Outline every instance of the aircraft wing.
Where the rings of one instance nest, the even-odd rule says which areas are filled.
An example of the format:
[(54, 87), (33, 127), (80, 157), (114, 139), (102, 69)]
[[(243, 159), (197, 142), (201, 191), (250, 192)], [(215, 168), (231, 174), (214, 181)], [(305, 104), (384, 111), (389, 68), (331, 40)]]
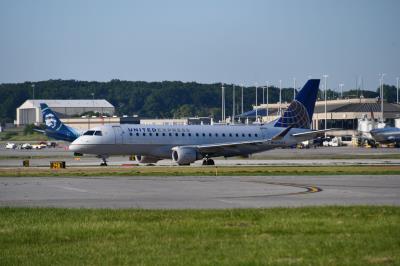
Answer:
[(46, 133), (45, 130), (34, 128), (33, 131), (40, 133), (46, 134), (44, 133)]
[(223, 155), (228, 156), (231, 154), (237, 154), (244, 150), (249, 151), (250, 154), (252, 150), (257, 150), (257, 146), (270, 144), (271, 142), (280, 140), (285, 137), (285, 135), (289, 132), (292, 127), (291, 126), (286, 128), (271, 138), (269, 139), (264, 139), (248, 141), (237, 142), (225, 143), (220, 143), (199, 145), (195, 145), (179, 146), (182, 148), (191, 148), (196, 150), (200, 153), (204, 155), (206, 154), (216, 156), (221, 156)]
[(304, 138), (312, 139), (317, 137), (322, 134), (326, 132), (337, 130), (340, 130), (336, 128), (330, 128), (332, 129), (315, 130), (304, 132), (292, 134), (291, 136), (301, 138), (299, 137), (303, 138), (306, 137)]

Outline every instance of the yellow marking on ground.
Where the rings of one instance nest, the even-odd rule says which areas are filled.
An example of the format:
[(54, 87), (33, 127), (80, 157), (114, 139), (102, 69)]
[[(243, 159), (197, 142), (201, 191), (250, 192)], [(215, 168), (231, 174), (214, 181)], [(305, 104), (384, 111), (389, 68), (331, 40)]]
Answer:
[(310, 187), (309, 190), (309, 192), (314, 193), (318, 192), (321, 190), (319, 188), (315, 187)]

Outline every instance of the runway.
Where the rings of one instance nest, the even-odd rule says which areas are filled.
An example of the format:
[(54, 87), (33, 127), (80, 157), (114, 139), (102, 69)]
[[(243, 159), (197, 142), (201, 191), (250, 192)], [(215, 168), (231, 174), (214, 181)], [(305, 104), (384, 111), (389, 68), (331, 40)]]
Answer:
[(132, 208), (155, 209), (207, 209), (240, 208), (286, 207), (332, 205), (400, 205), (400, 176), (310, 176), (239, 177), (100, 177), (42, 178), (38, 177), (16, 178), (0, 177), (0, 206), (56, 207), (79, 208)]

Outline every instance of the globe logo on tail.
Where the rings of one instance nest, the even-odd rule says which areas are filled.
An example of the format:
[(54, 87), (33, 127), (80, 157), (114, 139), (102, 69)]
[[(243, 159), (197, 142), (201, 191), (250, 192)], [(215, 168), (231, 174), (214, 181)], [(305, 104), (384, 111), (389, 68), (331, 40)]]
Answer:
[(279, 118), (275, 124), (275, 127), (287, 127), (291, 126), (294, 128), (310, 128), (310, 119), (307, 110), (303, 104), (296, 100), (294, 100), (289, 106), (287, 110), (284, 112), (283, 116)]

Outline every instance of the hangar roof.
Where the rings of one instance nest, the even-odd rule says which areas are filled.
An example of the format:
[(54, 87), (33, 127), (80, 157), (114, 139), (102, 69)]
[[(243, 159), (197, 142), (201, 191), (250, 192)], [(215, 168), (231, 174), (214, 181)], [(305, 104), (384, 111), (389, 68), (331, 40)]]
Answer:
[(104, 99), (97, 99), (93, 100), (89, 99), (73, 100), (65, 100), (39, 99), (33, 100), (29, 99), (24, 102), (19, 108), (23, 109), (28, 108), (40, 108), (40, 103), (45, 103), (51, 108), (67, 108), (86, 107), (109, 108), (114, 108), (114, 106), (106, 100)]

